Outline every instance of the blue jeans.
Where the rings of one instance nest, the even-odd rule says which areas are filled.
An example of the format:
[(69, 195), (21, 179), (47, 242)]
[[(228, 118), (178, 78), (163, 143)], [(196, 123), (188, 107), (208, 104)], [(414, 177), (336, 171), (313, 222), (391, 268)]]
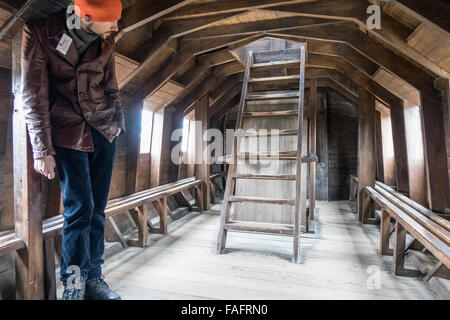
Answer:
[(101, 276), (101, 266), (104, 262), (102, 258), (104, 253), (105, 210), (107, 203), (116, 150), (116, 138), (111, 143), (95, 129), (91, 127), (91, 131), (94, 145), (94, 152), (84, 152), (55, 146), (56, 155), (54, 156), (59, 174), (64, 206), (64, 221), (62, 233), (62, 250), (60, 278), (64, 285), (74, 271), (66, 269), (70, 266), (79, 266), (83, 278), (93, 279)]

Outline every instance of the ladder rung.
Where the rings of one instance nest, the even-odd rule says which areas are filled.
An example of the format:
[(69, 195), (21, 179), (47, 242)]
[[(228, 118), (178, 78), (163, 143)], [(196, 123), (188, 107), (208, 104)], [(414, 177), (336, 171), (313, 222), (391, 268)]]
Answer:
[(238, 157), (241, 158), (243, 157), (248, 158), (261, 158), (259, 157), (268, 158), (274, 158), (279, 157), (277, 158), (284, 157), (297, 157), (297, 151), (283, 151), (281, 152), (238, 152)]
[(231, 222), (225, 224), (224, 227), (225, 229), (230, 231), (245, 232), (268, 233), (282, 235), (294, 235), (294, 227), (291, 225), (274, 225), (261, 223), (243, 222)]
[[(242, 153), (238, 153), (238, 158), (247, 160), (252, 159), (259, 160), (257, 159), (276, 160), (296, 160), (297, 156), (292, 153), (287, 154), (281, 153), (282, 154), (276, 153), (244, 153), (240, 152)], [(317, 162), (319, 158), (315, 157), (308, 157), (304, 156), (302, 159), (302, 163)], [(231, 163), (232, 155), (223, 156), (218, 158), (219, 162), (226, 163)]]
[(301, 61), (298, 59), (295, 59), (291, 60), (283, 60), (270, 62), (256, 63), (252, 65), (252, 68), (265, 69), (272, 69), (274, 68), (288, 66), (286, 65), (300, 64)]
[(261, 131), (257, 131), (253, 133), (245, 133), (244, 136), (247, 137), (256, 137), (275, 136), (296, 136), (298, 135), (298, 131), (295, 129), (291, 130), (280, 130), (274, 131), (276, 130), (270, 131), (272, 130)]
[(257, 197), (237, 196), (230, 196), (228, 201), (231, 202), (243, 202), (260, 203), (271, 204), (288, 205), (295, 206), (295, 200), (278, 199), (274, 199)]
[(247, 98), (246, 99), (247, 101), (266, 100), (270, 100), (283, 99), (298, 98), (300, 93), (296, 92), (290, 92), (288, 93), (280, 93), (260, 94), (252, 93), (254, 94), (248, 94)]
[(296, 180), (296, 175), (265, 175), (247, 174), (234, 174), (233, 177), (235, 179), (246, 179), (265, 180)]
[(274, 77), (256, 78), (251, 78), (249, 79), (249, 83), (261, 83), (265, 82), (284, 81), (299, 80), (301, 76), (297, 75), (292, 75), (290, 76), (280, 76)]
[(253, 63), (264, 63), (278, 61), (295, 60), (300, 59), (300, 50), (297, 48), (293, 49), (289, 49), (275, 50), (255, 52), (253, 55), (254, 56)]
[(245, 112), (243, 113), (243, 117), (265, 117), (284, 116), (296, 116), (298, 115), (298, 111), (296, 110), (285, 110), (281, 111), (277, 111), (257, 112)]

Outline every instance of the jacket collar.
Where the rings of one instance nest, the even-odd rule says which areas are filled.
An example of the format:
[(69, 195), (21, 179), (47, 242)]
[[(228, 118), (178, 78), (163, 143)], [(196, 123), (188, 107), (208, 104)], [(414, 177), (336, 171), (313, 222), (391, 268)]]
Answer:
[(66, 60), (75, 67), (80, 62), (80, 64), (88, 62), (91, 60), (96, 60), (97, 56), (95, 52), (97, 51), (98, 42), (101, 42), (101, 56), (105, 54), (114, 47), (114, 42), (113, 35), (104, 40), (99, 37), (99, 38), (92, 43), (88, 49), (83, 55), (81, 61), (80, 61), (80, 56), (73, 41), (70, 46), (66, 55), (61, 54), (60, 52), (55, 49), (63, 33), (69, 34), (66, 28), (66, 11), (67, 10), (63, 9), (49, 16), (47, 20), (46, 25), (47, 36), (53, 48), (52, 49), (57, 52), (60, 56)]
[[(66, 9), (63, 9), (49, 16), (47, 20), (46, 26), (48, 38), (59, 37), (63, 34), (61, 33), (67, 32), (66, 29), (65, 21)], [(113, 46), (115, 42), (113, 36), (111, 36), (101, 41), (107, 43), (108, 45)]]

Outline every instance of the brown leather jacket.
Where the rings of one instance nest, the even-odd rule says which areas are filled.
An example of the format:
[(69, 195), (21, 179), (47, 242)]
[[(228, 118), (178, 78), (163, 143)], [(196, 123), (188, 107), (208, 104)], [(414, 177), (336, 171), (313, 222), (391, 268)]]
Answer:
[(91, 127), (95, 128), (111, 143), (117, 134), (118, 128), (122, 128), (121, 135), (126, 131), (122, 106), (115, 74), (114, 41), (111, 36), (105, 40), (99, 38), (93, 42), (80, 58), (73, 40), (66, 54), (62, 53), (56, 49), (63, 34), (69, 35), (66, 29), (65, 10), (61, 10), (47, 18), (28, 23), (24, 26), (22, 45), (22, 71), (23, 87), (22, 96), (23, 108), (32, 147), (34, 159), (49, 155), (56, 155), (53, 146), (63, 147), (81, 151), (94, 151), (91, 133)]

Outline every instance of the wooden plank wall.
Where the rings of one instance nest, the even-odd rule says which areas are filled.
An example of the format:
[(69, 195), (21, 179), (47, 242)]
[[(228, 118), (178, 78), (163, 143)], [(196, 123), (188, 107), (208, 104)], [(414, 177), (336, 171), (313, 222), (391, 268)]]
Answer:
[(0, 232), (12, 228), (14, 224), (14, 218), (13, 214), (14, 210), (13, 197), (13, 177), (12, 173), (13, 169), (12, 156), (12, 138), (11, 134), (12, 122), (12, 106), (11, 83), (11, 71), (6, 69), (0, 68)]
[(357, 119), (343, 115), (334, 113), (328, 113), (328, 201), (339, 200), (343, 200), (348, 198), (349, 183), (348, 176), (357, 173), (357, 155), (358, 157), (357, 140), (358, 124)]
[[(12, 103), (11, 86), (11, 70), (0, 68), (0, 232), (14, 227), (14, 203), (13, 180), (13, 163), (12, 140), (12, 111), (13, 107)], [(0, 300), (15, 299), (15, 285), (14, 254), (10, 254), (5, 256), (0, 257)]]
[(357, 156), (358, 150), (357, 146), (358, 128), (358, 121), (356, 117), (356, 109), (354, 105), (350, 104), (334, 91), (327, 94), (327, 128), (328, 162), (328, 201), (348, 199), (349, 179), (349, 174), (357, 174)]
[(319, 90), (318, 95), (319, 107), (317, 117), (317, 152), (318, 162), (316, 168), (316, 200), (328, 200), (328, 146), (327, 121), (328, 117), (327, 104), (326, 92)]

